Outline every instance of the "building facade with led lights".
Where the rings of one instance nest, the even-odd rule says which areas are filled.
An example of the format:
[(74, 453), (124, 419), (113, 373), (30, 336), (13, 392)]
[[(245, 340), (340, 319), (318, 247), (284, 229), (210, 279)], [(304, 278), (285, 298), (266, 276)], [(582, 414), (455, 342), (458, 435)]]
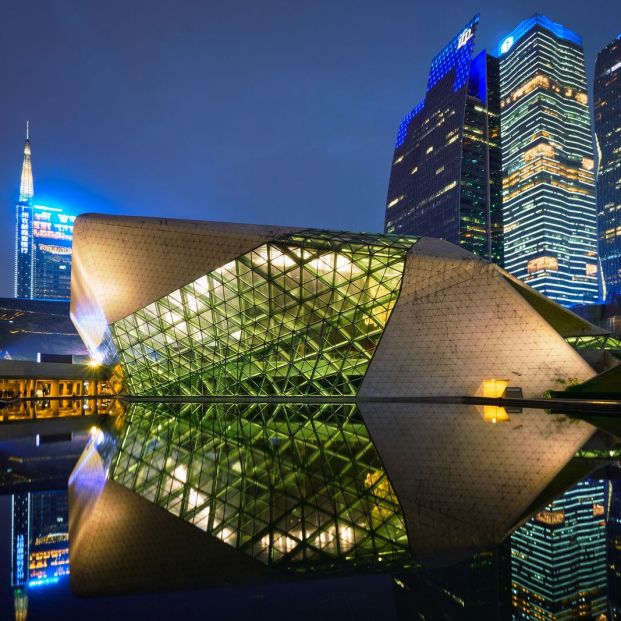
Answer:
[(71, 252), (74, 216), (66, 213), (60, 208), (34, 204), (34, 187), (32, 170), (30, 141), (28, 134), (25, 143), (19, 198), (16, 208), (15, 287), (15, 297), (19, 298), (49, 300), (68, 300), (70, 296), (71, 274)]
[[(529, 507), (595, 430), (590, 424), (539, 411), (523, 412), (515, 422), (501, 408), (408, 404), (404, 396), (500, 395), (507, 384), (521, 387), (525, 396), (539, 396), (563, 378), (587, 379), (595, 373), (570, 343), (577, 335), (587, 339), (605, 333), (529, 288), (492, 263), (436, 238), (86, 214), (76, 218), (70, 315), (92, 356), (111, 364), (132, 397), (210, 397), (209, 403), (159, 403), (156, 408), (135, 402), (127, 409), (121, 439), (98, 432), (70, 476), (71, 588), (81, 594), (261, 581), (404, 563), (438, 554), (458, 559), (503, 541)], [(498, 487), (508, 491), (501, 508), (497, 502)], [(447, 467), (453, 472), (449, 490), (443, 483)], [(524, 451), (537, 451), (538, 460), (524, 460)], [(487, 456), (476, 460), (469, 451)]]
[(483, 51), (475, 57), (474, 46), (479, 17), (475, 16), (432, 60), (425, 98), (403, 119), (399, 128), (391, 169), (385, 216), (385, 230), (390, 233), (424, 235), (442, 238), (480, 256), (502, 263), (502, 232), (498, 61)]
[(504, 268), (548, 297), (566, 306), (598, 301), (597, 226), (595, 204), (594, 159), (582, 40), (579, 35), (540, 14), (520, 23), (513, 32), (502, 40), (497, 50), (500, 66), (502, 173), (502, 195), (504, 234)]
[(596, 145), (598, 149), (597, 196), (599, 239), (599, 251), (606, 299), (621, 297), (621, 33), (616, 39), (599, 52), (596, 63), (594, 92), (595, 126)]
[(600, 480), (585, 480), (578, 484), (533, 517), (511, 536), (511, 574), (513, 610), (513, 618), (519, 621), (533, 621), (545, 619), (607, 618), (607, 553), (606, 526), (607, 482)]

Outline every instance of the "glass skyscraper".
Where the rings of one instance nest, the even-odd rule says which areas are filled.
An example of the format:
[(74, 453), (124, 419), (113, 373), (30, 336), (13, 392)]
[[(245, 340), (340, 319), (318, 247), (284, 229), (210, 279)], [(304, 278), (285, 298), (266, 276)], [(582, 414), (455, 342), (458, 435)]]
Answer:
[(577, 618), (594, 619), (607, 610), (606, 511), (607, 483), (602, 480), (584, 480), (535, 515), (511, 536), (511, 584), (514, 619), (519, 621), (549, 619), (572, 619)]
[(66, 213), (60, 208), (34, 204), (34, 188), (31, 158), (31, 148), (28, 132), (25, 144), (19, 198), (16, 208), (16, 222), (15, 297), (33, 299), (66, 300), (70, 298), (72, 239), (75, 216)]
[(606, 297), (610, 298), (621, 295), (621, 33), (616, 39), (599, 52), (596, 63), (594, 94), (595, 122), (595, 130), (599, 159), (597, 175), (597, 199), (599, 234), (599, 251)]
[(474, 57), (475, 34), (479, 20), (478, 14), (446, 45), (432, 61), (425, 98), (403, 119), (399, 128), (391, 170), (385, 217), (385, 231), (391, 233), (425, 235), (442, 238), (479, 255), (502, 262), (502, 230), (500, 194), (499, 93), (498, 61), (484, 52)]
[(597, 235), (594, 184), (594, 160), (582, 40), (579, 35), (540, 14), (519, 24), (499, 45), (497, 51), (500, 67), (504, 242), (504, 268), (553, 300), (567, 306), (598, 301)]

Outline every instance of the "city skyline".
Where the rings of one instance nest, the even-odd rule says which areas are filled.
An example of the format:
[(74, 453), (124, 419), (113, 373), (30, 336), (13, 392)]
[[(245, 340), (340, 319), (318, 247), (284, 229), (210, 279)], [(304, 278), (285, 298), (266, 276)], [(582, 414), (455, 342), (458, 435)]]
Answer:
[[(267, 34), (255, 26), (251, 7), (242, 16), (217, 6), (208, 12), (191, 3), (182, 9), (185, 26), (164, 23), (168, 17), (160, 4), (148, 15), (129, 13), (125, 24), (106, 29), (115, 12), (114, 4), (100, 17), (100, 27), (93, 22), (94, 11), (81, 7), (70, 14), (59, 5), (40, 7), (41, 16), (26, 7), (12, 8), (8, 19), (29, 24), (33, 44), (24, 51), (4, 41), (10, 74), (22, 96), (2, 105), (6, 139), (0, 155), (0, 189), (6, 222), (16, 203), (24, 119), (31, 118), (36, 136), (37, 192), (45, 204), (61, 204), (78, 213), (86, 211), (159, 215), (381, 231), (395, 121), (403, 115), (405, 101), (417, 102), (423, 94), (428, 63), (439, 47), (472, 13), (480, 11), (484, 19), (478, 35), (477, 51), (489, 49), (520, 20), (538, 10), (580, 32), (585, 39), (587, 73), (592, 77), (596, 53), (621, 30), (621, 9), (602, 4), (586, 14), (580, 6), (557, 2), (527, 3), (507, 10), (484, 3), (456, 6), (449, 19), (440, 7), (410, 7), (407, 3), (389, 8), (359, 9), (354, 15), (344, 7), (333, 7), (328, 21), (322, 8), (304, 8), (303, 19), (269, 4), (266, 28), (275, 41), (249, 63), (249, 47)], [(112, 41), (103, 54), (90, 47), (84, 58), (73, 58), (71, 51), (90, 37), (95, 41)], [(175, 44), (165, 57), (148, 55), (162, 39), (173, 40), (182, 31), (185, 44)], [(232, 47), (217, 35), (217, 29), (233, 20), (238, 26)], [(13, 227), (6, 227), (0, 258), (11, 263)], [(50, 61), (63, 68), (46, 75), (28, 71), (36, 58), (44, 72)], [(129, 30), (139, 18), (146, 21), (135, 42), (129, 41)], [(0, 278), (0, 292), (12, 293), (12, 273)], [(198, 19), (188, 26), (193, 11)], [(117, 136), (110, 136), (112, 126), (118, 129)], [(55, 79), (59, 89), (49, 88)], [(97, 99), (108, 101), (104, 109)]]

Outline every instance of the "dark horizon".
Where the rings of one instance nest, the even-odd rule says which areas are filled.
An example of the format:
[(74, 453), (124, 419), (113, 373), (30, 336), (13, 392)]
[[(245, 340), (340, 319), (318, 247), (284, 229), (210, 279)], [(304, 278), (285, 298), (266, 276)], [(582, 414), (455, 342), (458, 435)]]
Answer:
[(4, 7), (6, 31), (1, 43), (7, 95), (2, 99), (3, 146), (0, 150), (0, 192), (3, 222), (0, 258), (6, 267), (0, 280), (0, 297), (13, 295), (14, 222), (26, 120), (30, 120), (36, 203), (62, 206), (76, 213), (95, 212), (381, 231), (391, 158), (399, 120), (423, 98), (430, 59), (477, 12), (481, 13), (476, 49), (492, 48), (523, 19), (538, 11), (583, 35), (590, 93), (596, 53), (621, 32), (621, 6), (599, 0), (587, 7), (575, 1), (527, 2), (507, 7), (491, 2), (430, 4), (423, 7), (401, 1), (385, 6), (319, 2), (294, 8), (285, 2), (231, 4), (191, 0), (178, 7), (166, 2), (138, 0), (129, 7), (119, 0), (87, 6), (75, 0), (37, 1)]

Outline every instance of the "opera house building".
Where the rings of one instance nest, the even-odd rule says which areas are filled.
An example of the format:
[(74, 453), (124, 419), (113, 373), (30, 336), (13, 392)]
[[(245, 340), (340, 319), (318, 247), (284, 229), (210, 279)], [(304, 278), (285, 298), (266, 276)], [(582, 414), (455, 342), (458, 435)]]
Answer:
[(74, 227), (71, 318), (92, 355), (113, 367), (129, 403), (120, 429), (96, 433), (70, 478), (70, 525), (72, 588), (78, 594), (292, 579), (364, 568), (408, 566), (434, 558), (452, 558), (497, 544), (560, 490), (554, 485), (580, 448), (600, 433), (589, 423), (535, 408), (486, 416), (483, 406), (420, 402), (467, 396), (501, 396), (506, 388), (520, 389), (525, 398), (536, 398), (569, 382), (586, 381), (596, 373), (574, 344), (606, 333), (545, 298), (497, 266), (438, 239), (278, 227), (86, 214), (78, 217)]

